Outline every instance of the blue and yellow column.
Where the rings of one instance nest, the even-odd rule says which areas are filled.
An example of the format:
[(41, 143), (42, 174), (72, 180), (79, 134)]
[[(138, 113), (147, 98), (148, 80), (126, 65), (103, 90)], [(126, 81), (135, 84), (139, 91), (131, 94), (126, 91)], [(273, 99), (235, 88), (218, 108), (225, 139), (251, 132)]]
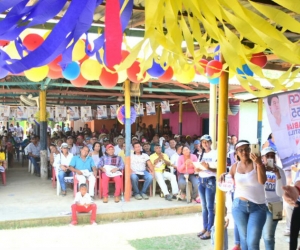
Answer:
[(130, 178), (131, 172), (130, 164), (131, 144), (131, 122), (130, 117), (131, 113), (130, 98), (130, 81), (127, 79), (125, 82), (125, 94), (124, 92), (125, 100), (125, 146), (126, 144), (125, 153), (125, 193), (124, 197), (126, 202), (130, 201), (131, 193), (131, 182)]
[(48, 177), (48, 164), (47, 145), (47, 127), (46, 108), (46, 90), (41, 90), (39, 96), (40, 108), (39, 106), (40, 120), (40, 150), (41, 148), (40, 155), (40, 164), (41, 178), (43, 179), (47, 179)]
[(263, 99), (261, 98), (259, 99), (258, 100), (258, 110), (257, 127), (257, 139), (259, 144), (259, 148), (261, 146), (262, 128), (262, 124), (263, 108)]
[[(226, 172), (226, 164), (227, 150), (227, 132), (228, 110), (228, 76), (228, 72), (223, 72), (220, 77), (219, 92), (218, 115), (218, 152), (217, 181), (221, 174)], [(223, 249), (224, 239), (224, 228), (225, 206), (225, 193), (218, 188), (216, 188), (216, 213), (215, 222), (216, 232), (215, 241), (215, 245), (214, 249), (219, 250)], [(224, 63), (222, 55), (220, 55), (222, 62)]]

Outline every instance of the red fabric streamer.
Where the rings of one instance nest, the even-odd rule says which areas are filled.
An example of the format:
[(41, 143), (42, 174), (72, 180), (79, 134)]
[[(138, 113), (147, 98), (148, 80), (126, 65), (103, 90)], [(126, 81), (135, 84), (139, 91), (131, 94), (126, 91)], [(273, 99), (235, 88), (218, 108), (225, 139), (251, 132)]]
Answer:
[(106, 63), (108, 67), (112, 67), (120, 63), (122, 59), (121, 52), (122, 41), (123, 37), (122, 33), (120, 17), (120, 5), (119, 0), (107, 0), (106, 2), (105, 19), (105, 47)]

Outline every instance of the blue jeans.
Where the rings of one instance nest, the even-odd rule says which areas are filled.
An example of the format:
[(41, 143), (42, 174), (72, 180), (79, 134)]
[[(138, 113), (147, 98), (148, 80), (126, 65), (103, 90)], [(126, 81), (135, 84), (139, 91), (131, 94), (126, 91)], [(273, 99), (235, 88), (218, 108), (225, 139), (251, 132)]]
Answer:
[(265, 213), (267, 214), (267, 218), (265, 224), (263, 228), (263, 237), (265, 245), (265, 249), (268, 250), (274, 250), (275, 248), (275, 233), (278, 222), (279, 221), (274, 221), (273, 218), (272, 214), (269, 210)]
[(200, 176), (199, 180), (199, 184), (198, 188), (200, 196), (202, 208), (203, 225), (203, 229), (210, 232), (212, 227), (214, 224), (214, 215), (215, 217), (214, 210), (214, 205), (216, 189), (216, 179), (215, 177), (201, 178)]
[[(131, 177), (131, 182), (133, 189), (133, 195), (135, 195), (143, 193), (145, 194), (146, 193), (148, 188), (151, 184), (153, 180), (153, 178), (151, 174), (147, 171), (144, 171), (144, 175), (140, 175), (133, 173), (132, 172), (130, 179)], [(139, 179), (144, 179), (144, 181), (143, 186), (141, 191), (139, 190), (138, 185)]]
[(70, 171), (66, 172), (62, 171), (59, 171), (58, 173), (58, 177), (61, 187), (62, 191), (66, 191), (66, 185), (64, 180), (64, 176), (65, 177), (73, 176), (73, 172)]
[[(240, 238), (237, 226), (235, 222), (234, 223), (234, 244), (236, 245), (240, 245)], [(232, 192), (231, 194), (232, 202), (234, 199), (234, 192)]]
[(241, 200), (237, 197), (232, 204), (232, 214), (235, 222), (237, 226), (240, 238), (241, 249), (246, 250), (259, 250), (259, 245), (260, 239), (262, 235), (262, 232), (266, 219), (267, 206), (264, 204), (256, 204), (252, 202), (248, 201)]
[[(198, 177), (197, 177), (193, 174), (189, 174), (189, 180), (192, 184), (192, 199), (196, 199), (198, 195)], [(181, 192), (185, 194), (186, 192), (186, 180), (184, 176), (184, 174), (180, 173), (178, 180), (178, 185)]]
[(34, 166), (34, 171), (36, 174), (40, 174), (40, 167), (38, 163), (39, 161), (40, 163), (40, 157), (35, 158), (31, 156), (29, 156), (29, 160), (31, 161)]

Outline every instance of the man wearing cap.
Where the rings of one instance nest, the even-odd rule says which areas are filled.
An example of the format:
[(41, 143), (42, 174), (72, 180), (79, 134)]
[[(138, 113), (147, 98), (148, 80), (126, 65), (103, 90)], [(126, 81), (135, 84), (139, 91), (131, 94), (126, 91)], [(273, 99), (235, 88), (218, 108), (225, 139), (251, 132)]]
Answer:
[[(266, 201), (268, 205), (274, 206), (271, 204), (281, 204), (280, 214), (282, 210), (282, 199), (283, 191), (282, 187), (286, 185), (286, 180), (285, 175), (283, 170), (276, 165), (276, 154), (274, 150), (270, 147), (265, 147), (261, 152), (262, 157), (262, 161), (266, 167), (266, 175), (267, 179), (265, 183), (265, 191)], [(275, 233), (278, 222), (278, 220), (273, 220), (274, 215), (267, 209), (267, 218), (263, 230), (263, 237), (266, 249), (275, 249)]]
[(40, 176), (40, 167), (38, 163), (39, 161), (40, 163), (40, 144), (39, 144), (37, 136), (33, 136), (32, 138), (31, 136), (31, 143), (27, 146), (27, 150), (29, 158), (29, 159), (32, 163), (34, 166), (35, 175), (38, 176)]
[[(97, 168), (100, 168), (101, 172), (101, 181), (100, 185), (102, 185), (103, 199), (103, 203), (107, 203), (108, 201), (109, 187), (108, 189), (109, 181), (111, 178), (115, 183), (115, 191), (114, 193), (115, 201), (117, 204), (120, 200), (120, 196), (122, 187), (122, 180), (123, 176), (121, 175), (110, 177), (107, 176), (107, 171), (114, 173), (118, 171), (122, 172), (124, 168), (124, 163), (121, 157), (114, 154), (114, 146), (111, 144), (107, 144), (105, 154), (101, 157), (99, 162)], [(110, 166), (108, 167), (114, 166), (114, 168), (110, 169), (110, 170), (105, 166)]]
[(193, 154), (197, 156), (198, 156), (198, 154), (201, 150), (200, 144), (200, 140), (195, 140), (194, 143), (194, 149)]
[[(149, 198), (146, 194), (146, 192), (148, 188), (152, 182), (153, 178), (152, 174), (153, 172), (153, 166), (148, 155), (141, 152), (141, 146), (139, 142), (137, 142), (133, 145), (134, 151), (131, 155), (131, 171), (132, 169), (131, 178), (131, 182), (135, 199), (139, 200), (144, 199), (149, 199)], [(143, 190), (139, 190), (138, 185), (139, 179), (143, 179), (144, 181), (142, 189)]]
[(176, 148), (175, 150), (176, 145), (176, 141), (173, 139), (172, 138), (169, 142), (169, 146), (165, 151), (165, 152), (169, 158), (169, 160), (172, 156), (172, 155), (176, 153)]
[(114, 153), (117, 155), (119, 154), (121, 150), (123, 150), (124, 137), (120, 135), (120, 136), (117, 137), (117, 145), (114, 147), (115, 151)]
[[(160, 144), (156, 144), (155, 147), (155, 153), (154, 153), (150, 156), (150, 160), (154, 167), (155, 177), (163, 193), (166, 200), (171, 201), (173, 196), (178, 194), (178, 184), (176, 180), (176, 176), (172, 173), (168, 172), (165, 171), (166, 166), (170, 166), (170, 162), (169, 157), (165, 154), (161, 152), (161, 148)], [(170, 181), (171, 182), (172, 192), (172, 196), (169, 192), (166, 183), (165, 184), (165, 179)]]
[(67, 141), (66, 141), (68, 145), (69, 153), (71, 153), (74, 157), (74, 155), (78, 155), (80, 154), (80, 150), (79, 147), (74, 144), (74, 141), (72, 136), (68, 136), (67, 139)]
[(101, 146), (102, 152), (105, 152), (106, 150), (106, 146), (111, 143), (110, 142), (109, 138), (105, 137), (104, 139), (103, 137), (103, 145)]
[(97, 169), (94, 163), (94, 161), (92, 157), (88, 156), (89, 150), (88, 146), (83, 146), (80, 151), (80, 155), (74, 156), (73, 157), (70, 163), (69, 169), (74, 172), (76, 173), (75, 177), (79, 181), (79, 185), (83, 183), (86, 183), (87, 178), (89, 182), (89, 192), (90, 196), (94, 197), (94, 188), (96, 180), (97, 174)]
[(69, 168), (70, 163), (73, 157), (73, 154), (69, 152), (68, 144), (66, 143), (62, 143), (61, 147), (61, 153), (54, 158), (54, 162), (53, 166), (55, 167), (55, 171), (57, 174), (58, 178), (61, 188), (61, 192), (62, 196), (65, 196), (66, 194), (66, 184), (64, 180), (65, 177), (73, 176), (73, 173)]
[(135, 136), (133, 136), (131, 140), (131, 150), (133, 150), (133, 144), (137, 142), (138, 142), (138, 138)]
[(174, 136), (174, 140), (175, 138), (176, 143), (181, 143), (181, 136), (177, 134), (175, 135)]

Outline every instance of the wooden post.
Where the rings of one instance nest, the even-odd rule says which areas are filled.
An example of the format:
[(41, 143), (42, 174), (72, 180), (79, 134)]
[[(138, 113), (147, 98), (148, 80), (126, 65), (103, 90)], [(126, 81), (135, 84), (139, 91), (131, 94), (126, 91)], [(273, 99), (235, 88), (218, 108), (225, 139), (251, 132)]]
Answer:
[(40, 103), (40, 111), (39, 109), (40, 115), (40, 150), (41, 148), (40, 155), (40, 170), (41, 178), (43, 179), (47, 179), (48, 177), (48, 165), (47, 146), (47, 129), (46, 110), (46, 92), (45, 90), (41, 90), (39, 95)]
[[(223, 72), (220, 77), (219, 95), (218, 118), (218, 158), (217, 181), (221, 174), (226, 172), (226, 164), (227, 148), (227, 131), (228, 109), (228, 72)], [(215, 222), (216, 230), (215, 241), (215, 245), (214, 250), (222, 250), (224, 243), (224, 227), (225, 205), (225, 193), (218, 188), (216, 188), (216, 215)], [(222, 55), (221, 54), (221, 59), (224, 63)]]
[(125, 201), (130, 201), (131, 193), (131, 182), (130, 178), (131, 172), (130, 164), (131, 158), (130, 159), (131, 149), (131, 131), (130, 110), (130, 81), (126, 79), (125, 84), (125, 94), (124, 92), (125, 100), (125, 146), (126, 144), (125, 153)]

